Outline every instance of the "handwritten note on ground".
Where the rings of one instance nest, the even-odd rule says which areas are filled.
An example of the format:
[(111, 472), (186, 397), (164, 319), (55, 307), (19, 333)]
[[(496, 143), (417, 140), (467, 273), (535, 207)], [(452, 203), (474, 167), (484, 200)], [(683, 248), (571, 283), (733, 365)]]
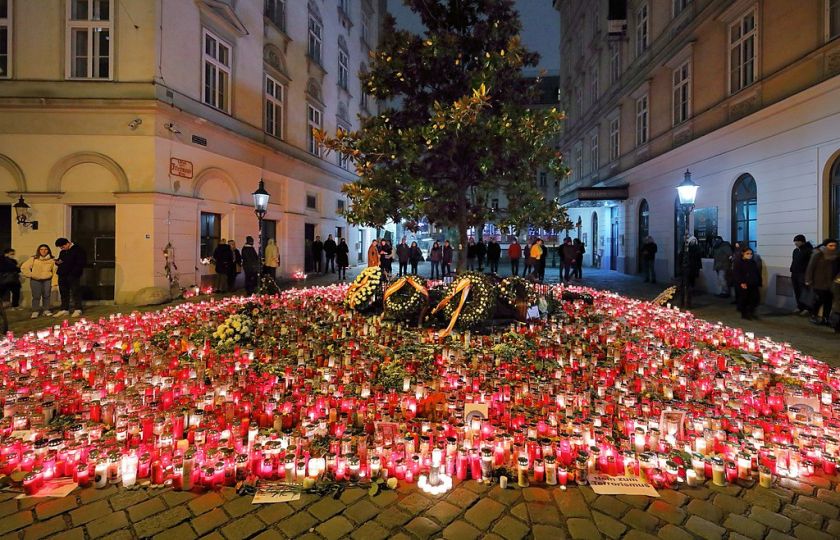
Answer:
[(637, 477), (631, 476), (590, 475), (588, 479), (590, 486), (596, 494), (607, 495), (640, 495), (654, 497), (659, 497), (658, 493), (651, 485)]

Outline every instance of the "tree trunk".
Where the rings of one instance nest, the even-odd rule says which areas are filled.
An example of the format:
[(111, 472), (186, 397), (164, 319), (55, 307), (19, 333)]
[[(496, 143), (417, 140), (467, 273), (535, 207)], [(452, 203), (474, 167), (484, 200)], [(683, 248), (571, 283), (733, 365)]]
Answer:
[(458, 222), (459, 244), (458, 257), (456, 269), (459, 272), (466, 270), (468, 237), (467, 202), (466, 194), (465, 190), (460, 190), (458, 198)]

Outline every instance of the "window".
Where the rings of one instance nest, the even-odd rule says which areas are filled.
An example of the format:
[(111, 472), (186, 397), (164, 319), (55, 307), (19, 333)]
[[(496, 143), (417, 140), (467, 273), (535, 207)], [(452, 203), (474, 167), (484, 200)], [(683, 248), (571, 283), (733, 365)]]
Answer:
[(648, 142), (649, 123), (648, 106), (648, 95), (644, 95), (636, 100), (636, 146), (642, 145)]
[(835, 161), (832, 168), (830, 180), (830, 209), (829, 224), (830, 228), (828, 236), (834, 238), (840, 238), (840, 156)]
[(580, 120), (583, 115), (583, 91), (581, 86), (577, 86), (575, 90), (575, 112), (577, 115), (576, 120)]
[(640, 56), (647, 49), (649, 44), (648, 40), (649, 36), (649, 27), (648, 4), (645, 2), (640, 5), (636, 12), (636, 56)]
[(11, 64), (10, 59), (12, 38), (11, 33), (11, 21), (12, 11), (11, 0), (0, 0), (0, 78), (6, 78), (10, 77), (10, 70)]
[(828, 0), (827, 5), (827, 15), (828, 39), (831, 40), (840, 37), (840, 0)]
[(285, 0), (264, 0), (264, 14), (275, 26), (284, 31), (286, 30), (285, 21)]
[(599, 137), (598, 133), (595, 133), (590, 136), (590, 171), (593, 173), (597, 173), (600, 165), (599, 144)]
[(618, 159), (620, 154), (620, 118), (616, 117), (610, 121), (609, 128), (609, 139), (610, 157), (610, 161), (614, 161)]
[(754, 82), (756, 74), (756, 10), (752, 9), (729, 26), (729, 53), (730, 93), (735, 93), (748, 86)]
[(612, 42), (609, 47), (610, 57), (610, 83), (613, 84), (619, 80), (621, 76), (621, 54), (620, 43)]
[(315, 195), (307, 194), (306, 197), (306, 205), (308, 209), (318, 210), (317, 209), (317, 196)]
[(321, 153), (321, 148), (314, 135), (313, 130), (322, 128), (322, 111), (311, 105), (307, 105), (308, 130), (307, 134), (308, 148), (309, 153), (320, 157)]
[(590, 68), (590, 94), (591, 104), (594, 105), (598, 98), (600, 94), (599, 87), (599, 67), (597, 62)]
[(283, 126), (284, 118), (283, 114), (284, 106), (284, 86), (270, 76), (266, 75), (265, 98), (265, 132), (279, 139), (283, 139)]
[(343, 199), (339, 199), (338, 201), (337, 199), (337, 211), (339, 214), (344, 212), (345, 208), (345, 202)]
[(204, 103), (223, 111), (228, 112), (230, 103), (231, 50), (229, 45), (205, 29), (204, 34), (203, 71)]
[(370, 14), (364, 11), (363, 10), (361, 18), (361, 37), (362, 41), (366, 44), (371, 44), (370, 27)]
[(690, 117), (691, 103), (691, 63), (690, 59), (672, 71), (673, 89), (673, 125), (677, 125), (686, 121)]
[(339, 8), (343, 11), (345, 15), (349, 16), (350, 10), (350, 0), (339, 0)]
[(732, 196), (732, 239), (743, 244), (747, 244), (753, 248), (757, 248), (757, 187), (754, 179), (749, 173), (740, 176), (733, 187)]
[(672, 7), (672, 12), (673, 16), (676, 16), (682, 12), (689, 4), (692, 0), (673, 0)]
[(349, 156), (342, 152), (337, 152), (337, 162), (340, 168), (345, 170), (349, 170)]
[(311, 13), (309, 16), (308, 43), (308, 56), (317, 63), (321, 65), (322, 43), (322, 25)]
[(574, 155), (575, 179), (580, 180), (583, 175), (583, 142), (581, 141), (575, 146)]
[(221, 239), (221, 214), (201, 212), (200, 217), (200, 258), (205, 259), (212, 257), (214, 251), (219, 244)]
[(338, 85), (342, 88), (346, 90), (348, 89), (349, 72), (348, 64), (349, 66), (349, 60), (347, 51), (339, 48), (338, 57)]
[[(113, 26), (112, 16), (113, 0), (69, 0), (67, 4), (67, 57), (66, 77), (77, 79), (108, 79), (112, 77), (113, 51), (111, 38)], [(7, 11), (11, 7), (7, 5)]]
[(361, 95), (361, 100), (360, 104), (362, 109), (366, 111), (367, 111), (369, 103), (368, 94), (362, 90)]
[(491, 206), (492, 210), (497, 211), (499, 208), (499, 199), (497, 198), (493, 198), (491, 201)]
[(539, 188), (543, 188), (547, 187), (547, 173), (543, 171), (542, 171), (540, 172), (539, 173)]

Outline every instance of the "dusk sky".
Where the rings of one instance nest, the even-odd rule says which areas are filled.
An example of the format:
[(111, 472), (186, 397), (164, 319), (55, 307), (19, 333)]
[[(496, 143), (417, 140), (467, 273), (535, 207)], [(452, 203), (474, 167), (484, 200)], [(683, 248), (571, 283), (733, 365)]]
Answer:
[[(559, 14), (552, 6), (551, 0), (517, 0), (516, 5), (523, 25), (522, 40), (526, 47), (539, 53), (541, 57), (538, 69), (559, 70)], [(418, 16), (405, 7), (402, 0), (388, 0), (388, 10), (394, 15), (400, 26), (418, 32), (423, 30)]]

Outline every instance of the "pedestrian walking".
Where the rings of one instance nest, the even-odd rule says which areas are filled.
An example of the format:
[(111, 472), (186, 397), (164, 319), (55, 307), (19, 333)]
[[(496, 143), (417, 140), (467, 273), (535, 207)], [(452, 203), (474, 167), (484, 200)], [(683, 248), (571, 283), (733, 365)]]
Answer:
[(476, 263), (475, 263), (477, 255), (476, 243), (474, 238), (470, 237), (468, 241), (467, 248), (467, 268), (472, 271), (476, 269)]
[(838, 265), (840, 261), (838, 257), (838, 239), (830, 238), (825, 240), (821, 246), (814, 250), (806, 270), (805, 285), (814, 289), (817, 301), (812, 313), (811, 322), (815, 324), (827, 324), (831, 312), (833, 300), (832, 283), (834, 277), (838, 272)]
[(501, 247), (499, 243), (492, 237), (487, 244), (487, 259), (489, 267), (489, 272), (498, 274), (498, 267), (501, 254)]
[(270, 276), (272, 280), (276, 280), (277, 269), (279, 266), (279, 249), (274, 239), (270, 238), (267, 242), (267, 244), (264, 250), (264, 263), (262, 273), (265, 275)]
[(411, 269), (411, 274), (416, 276), (419, 263), (424, 260), (421, 250), (416, 242), (412, 242), (409, 251), (409, 261)]
[(791, 275), (791, 281), (793, 286), (796, 303), (796, 308), (793, 313), (802, 315), (809, 314), (813, 306), (807, 305), (803, 302), (803, 294), (806, 290), (805, 284), (807, 268), (814, 249), (811, 243), (807, 241), (806, 236), (799, 234), (794, 237), (794, 242), (795, 248), (792, 253), (790, 269)]
[(225, 239), (221, 239), (221, 241), (214, 250), (212, 258), (214, 265), (215, 276), (214, 279), (214, 286), (215, 292), (227, 292), (228, 288), (228, 274), (232, 265), (234, 264), (234, 257), (232, 249)]
[(732, 260), (732, 246), (727, 242), (723, 240), (721, 236), (716, 236), (713, 241), (712, 248), (712, 257), (714, 261), (714, 268), (717, 279), (718, 296), (722, 298), (728, 298), (730, 295), (730, 282), (731, 278), (729, 274), (731, 270)]
[(442, 248), (439, 242), (435, 241), (430, 251), (429, 258), (431, 265), (431, 270), (430, 279), (441, 279), (441, 264), (443, 256)]
[(245, 278), (245, 287), (247, 295), (252, 295), (256, 291), (258, 283), (258, 277), (261, 269), (260, 258), (254, 246), (254, 238), (251, 236), (246, 236), (245, 244), (241, 251), (241, 263)]
[(481, 237), (477, 242), (475, 246), (475, 250), (478, 267), (478, 272), (483, 272), (484, 264), (487, 253), (487, 246), (484, 241)]
[(338, 270), (338, 279), (341, 281), (346, 280), (346, 270), (349, 266), (349, 247), (344, 238), (340, 238), (336, 250), (336, 262)]
[(2, 258), (0, 258), (0, 301), (5, 301), (6, 295), (10, 295), (10, 302), (11, 310), (16, 310), (20, 309), (19, 303), (20, 301), (21, 285), (20, 276), (21, 271), (15, 258), (16, 254), (15, 250), (11, 248), (7, 248), (3, 252)]
[(311, 253), (313, 260), (313, 264), (314, 272), (318, 273), (322, 273), (323, 265), (322, 263), (324, 250), (324, 245), (319, 234), (312, 243), (311, 246)]
[(410, 256), (410, 248), (404, 236), (396, 248), (396, 255), (399, 266), (399, 271), (398, 275), (401, 277), (408, 274), (408, 267)]
[(761, 273), (758, 265), (753, 256), (753, 249), (746, 247), (741, 251), (740, 258), (735, 261), (733, 268), (733, 279), (736, 286), (740, 291), (738, 298), (738, 309), (741, 313), (742, 318), (747, 319), (755, 319), (755, 311), (759, 303), (760, 296), (759, 290), (762, 285)]
[(652, 236), (646, 236), (640, 250), (640, 254), (643, 276), (644, 274), (644, 282), (656, 283), (655, 264), (655, 259), (658, 247)]
[(585, 245), (580, 239), (576, 238), (573, 243), (575, 247), (576, 253), (576, 259), (574, 269), (574, 277), (579, 280), (582, 280), (582, 273), (583, 257), (586, 252)]
[(331, 233), (324, 243), (323, 247), (326, 260), (324, 271), (324, 273), (330, 272), (335, 273), (335, 265), (336, 261), (337, 245)]
[(232, 291), (236, 290), (235, 282), (238, 275), (242, 270), (242, 256), (240, 251), (236, 248), (236, 244), (234, 240), (229, 240), (228, 243), (232, 253), (233, 263), (228, 267), (227, 278), (228, 290)]
[(56, 261), (59, 291), (61, 299), (61, 309), (53, 315), (59, 317), (70, 314), (71, 304), (74, 308), (72, 316), (77, 317), (82, 315), (82, 309), (81, 286), (80, 281), (87, 262), (85, 251), (79, 246), (65, 238), (58, 238), (54, 245), (60, 249), (59, 257)]
[(518, 239), (514, 238), (512, 242), (508, 248), (508, 256), (510, 260), (511, 268), (511, 276), (518, 276), (519, 266), (519, 262), (522, 255), (522, 246), (519, 244)]
[(558, 250), (562, 263), (562, 278), (564, 282), (568, 282), (573, 274), (573, 270), (576, 264), (577, 251), (570, 237), (566, 237)]
[(52, 287), (57, 284), (56, 263), (50, 248), (47, 244), (39, 244), (35, 254), (21, 265), (21, 271), (24, 276), (30, 279), (30, 286), (32, 297), (31, 303), (32, 311), (31, 318), (36, 318), (41, 315), (52, 316), (50, 309)]
[(367, 263), (368, 267), (376, 267), (380, 266), (379, 256), (378, 249), (379, 243), (379, 239), (373, 239), (368, 249), (367, 258)]
[(442, 250), (442, 257), (441, 261), (442, 267), (442, 277), (448, 276), (451, 272), (451, 267), (453, 259), (453, 249), (449, 241), (450, 240), (445, 240)]

